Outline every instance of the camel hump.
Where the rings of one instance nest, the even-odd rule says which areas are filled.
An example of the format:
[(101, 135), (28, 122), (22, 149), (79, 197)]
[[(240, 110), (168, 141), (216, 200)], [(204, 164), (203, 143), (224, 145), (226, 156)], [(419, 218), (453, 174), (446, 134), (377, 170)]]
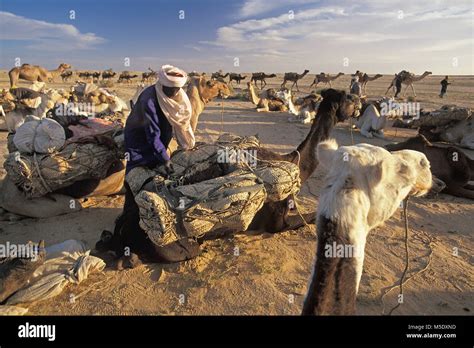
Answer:
[(27, 63), (25, 63), (21, 65), (21, 68), (26, 67), (31, 67), (31, 65)]

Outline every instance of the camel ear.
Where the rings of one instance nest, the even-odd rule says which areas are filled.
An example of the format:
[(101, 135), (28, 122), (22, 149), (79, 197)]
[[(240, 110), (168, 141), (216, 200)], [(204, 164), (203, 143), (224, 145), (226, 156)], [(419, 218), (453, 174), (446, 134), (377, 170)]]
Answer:
[(316, 150), (317, 158), (317, 159), (322, 166), (326, 168), (329, 168), (331, 163), (332, 163), (334, 156), (338, 148), (338, 145), (335, 139), (328, 139), (328, 140), (321, 142), (317, 147), (317, 152)]

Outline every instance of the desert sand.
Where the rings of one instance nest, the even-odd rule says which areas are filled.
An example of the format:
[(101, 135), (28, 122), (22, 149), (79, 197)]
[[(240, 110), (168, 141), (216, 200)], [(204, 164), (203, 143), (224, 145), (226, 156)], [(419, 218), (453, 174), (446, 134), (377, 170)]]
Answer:
[[(204, 242), (200, 256), (190, 261), (177, 264), (146, 264), (131, 270), (117, 271), (110, 266), (101, 274), (93, 274), (81, 285), (69, 285), (61, 295), (53, 299), (25, 305), (31, 315), (174, 315), (296, 315), (300, 313), (314, 261), (316, 246), (316, 233), (314, 224), (291, 231), (275, 234), (247, 231), (228, 238)], [(409, 277), (414, 276), (404, 285), (404, 301), (394, 313), (402, 315), (471, 315), (474, 310), (474, 270), (472, 257), (474, 250), (473, 226), (474, 206), (473, 201), (442, 194), (435, 197), (411, 199), (409, 206)], [(283, 153), (293, 149), (305, 138), (310, 126), (286, 122), (289, 116), (285, 113), (256, 113), (251, 102), (227, 99), (213, 101), (206, 108), (200, 118), (197, 136), (198, 142), (216, 139), (223, 131), (243, 135), (258, 135), (262, 143), (272, 150)], [(26, 219), (14, 222), (0, 221), (0, 242), (22, 243), (44, 239), (47, 245), (70, 239), (85, 240), (92, 249), (104, 229), (113, 230), (114, 221), (121, 211), (123, 196), (90, 199), (90, 207), (79, 212), (47, 219)], [(381, 296), (390, 288), (398, 285), (405, 265), (404, 232), (401, 209), (383, 227), (373, 230), (368, 237), (364, 269), (357, 304), (357, 313), (361, 315), (381, 315), (384, 311)], [(450, 76), (452, 84), (445, 99), (438, 98), (441, 76), (430, 76), (415, 84), (418, 101), (424, 109), (434, 109), (445, 104), (454, 104), (474, 108), (473, 90), (474, 76)], [(337, 126), (332, 135), (343, 145), (363, 142), (380, 145), (409, 138), (417, 133), (413, 130), (390, 128), (386, 130), (386, 140), (363, 138), (356, 129), (351, 135), (349, 122)], [(316, 212), (318, 196), (325, 173), (319, 166), (299, 193), (299, 206), (302, 212)], [(383, 96), (392, 78), (391, 74), (368, 84), (368, 96), (373, 97)], [(115, 84), (112, 88), (127, 101), (134, 93), (136, 84), (124, 85)], [(397, 303), (398, 288), (394, 288), (385, 297), (385, 314)], [(298, 83), (302, 94), (308, 93), (315, 72), (311, 73)], [(333, 83), (333, 88), (348, 89), (350, 76), (346, 74)], [(6, 152), (6, 131), (0, 134), (1, 162)], [(269, 87), (277, 87), (283, 78), (280, 73), (277, 78), (267, 80)], [(8, 86), (7, 75), (4, 70), (0, 75), (0, 89)], [(66, 87), (72, 84), (54, 83), (51, 87)], [(2, 165), (0, 173), (3, 179), (5, 172)], [(474, 151), (464, 151), (474, 158)], [(246, 78), (240, 87), (245, 88)]]

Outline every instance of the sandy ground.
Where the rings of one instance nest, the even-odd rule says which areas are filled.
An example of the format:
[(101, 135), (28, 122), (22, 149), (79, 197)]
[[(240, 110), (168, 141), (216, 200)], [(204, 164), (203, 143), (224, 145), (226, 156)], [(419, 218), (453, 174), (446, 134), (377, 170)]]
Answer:
[[(108, 268), (101, 274), (94, 274), (81, 284), (68, 286), (62, 294), (54, 299), (27, 305), (30, 314), (37, 315), (137, 314), (142, 315), (170, 315), (174, 314), (211, 315), (229, 314), (238, 315), (296, 315), (300, 313), (315, 255), (316, 229), (312, 226), (273, 235), (249, 231), (229, 238), (204, 242), (202, 255), (193, 260), (177, 264), (147, 264), (132, 270), (118, 271)], [(404, 287), (404, 302), (394, 313), (405, 315), (471, 315), (474, 310), (474, 270), (472, 262), (474, 243), (472, 222), (474, 210), (473, 201), (441, 194), (436, 197), (412, 199), (409, 207), (410, 225), (409, 239), (410, 265), (408, 275), (413, 277)], [(222, 132), (230, 132), (242, 135), (258, 134), (262, 143), (277, 152), (286, 152), (295, 148), (305, 137), (309, 129), (309, 125), (287, 123), (288, 113), (256, 113), (249, 101), (229, 100), (211, 102), (200, 117), (198, 140), (214, 139)], [(0, 222), (0, 242), (22, 243), (29, 240), (37, 241), (43, 238), (48, 245), (68, 239), (85, 240), (90, 246), (94, 245), (103, 229), (113, 230), (114, 220), (121, 211), (123, 196), (94, 199), (94, 206), (76, 213), (47, 219), (27, 219), (16, 222)], [(382, 294), (398, 283), (404, 268), (404, 232), (401, 214), (397, 212), (384, 226), (371, 232), (368, 239), (364, 269), (358, 298), (357, 313), (364, 315), (378, 315), (383, 313)], [(415, 84), (417, 99), (423, 108), (432, 109), (448, 103), (474, 108), (472, 96), (474, 77), (451, 77), (453, 83), (449, 88), (448, 97), (443, 100), (438, 98), (440, 76), (431, 76)], [(319, 191), (325, 174), (322, 168), (317, 168), (300, 193), (300, 210), (316, 211)], [(367, 142), (379, 145), (413, 136), (415, 131), (390, 128), (386, 132), (387, 140), (369, 140), (360, 136), (357, 130), (353, 133), (354, 143)], [(369, 96), (382, 96), (391, 80), (390, 75), (368, 84)], [(337, 126), (333, 134), (340, 144), (351, 145), (351, 134), (347, 123)], [(126, 100), (134, 94), (135, 86), (114, 85), (114, 89)], [(385, 297), (385, 313), (397, 303), (398, 287)], [(335, 81), (332, 87), (348, 89), (350, 77), (346, 75)], [(314, 75), (310, 74), (299, 83), (302, 94), (307, 93)], [(6, 152), (6, 133), (0, 133), (0, 151), (3, 156)], [(6, 75), (4, 71), (0, 75), (0, 88), (8, 86)], [(268, 79), (269, 87), (276, 87), (282, 78)], [(58, 84), (53, 87), (65, 87), (71, 84)], [(76, 301), (70, 302), (71, 295), (76, 296)]]

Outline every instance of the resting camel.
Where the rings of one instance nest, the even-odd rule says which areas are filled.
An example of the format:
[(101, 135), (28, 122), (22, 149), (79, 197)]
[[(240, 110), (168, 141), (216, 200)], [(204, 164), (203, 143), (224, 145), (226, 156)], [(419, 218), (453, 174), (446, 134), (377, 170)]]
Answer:
[(258, 96), (256, 95), (254, 87), (251, 82), (247, 82), (249, 93), (250, 101), (257, 106), (257, 112), (262, 112), (275, 111), (284, 112), (288, 111), (287, 102), (285, 96), (281, 95), (283, 93), (276, 92), (276, 90), (272, 88), (264, 91)]
[(234, 73), (230, 73), (229, 76), (229, 84), (231, 84), (233, 80), (237, 82), (238, 86), (239, 84), (240, 86), (241, 80), (243, 80), (247, 77), (240, 74)]
[(337, 79), (339, 77), (345, 74), (341, 72), (334, 76), (331, 76), (322, 72), (321, 73), (316, 75), (314, 80), (312, 84), (310, 85), (310, 89), (314, 84), (315, 88), (320, 82), (326, 83), (324, 84), (329, 84), (330, 89), (331, 87), (331, 81), (333, 81)]
[(289, 112), (297, 117), (293, 119), (289, 119), (290, 122), (300, 122), (304, 124), (311, 123), (315, 117), (321, 100), (321, 96), (313, 93), (312, 93), (304, 97), (299, 98), (293, 103), (292, 97), (288, 98), (288, 106)]
[(303, 70), (305, 71), (301, 74), (295, 73), (296, 72), (285, 73), (284, 75), (284, 79), (281, 85), (281, 88), (285, 87), (287, 82), (288, 81), (293, 82), (293, 84), (290, 89), (291, 91), (295, 84), (298, 92), (299, 90), (298, 86), (297, 84), (298, 80), (302, 79), (305, 75), (309, 73), (309, 70)]
[(409, 139), (404, 142), (393, 144), (388, 144), (384, 147), (390, 151), (397, 151), (403, 149), (408, 149), (418, 151), (425, 154), (431, 164), (431, 171), (433, 175), (444, 182), (447, 187), (441, 192), (460, 197), (474, 199), (474, 185), (468, 183), (474, 180), (474, 161), (459, 149), (453, 146), (445, 147), (434, 145), (427, 140), (423, 135), (420, 134), (415, 137)]
[(250, 82), (254, 82), (256, 87), (257, 85), (257, 81), (260, 81), (261, 83), (261, 90), (267, 84), (265, 79), (268, 78), (272, 78), (276, 77), (276, 74), (266, 74), (263, 72), (259, 72), (255, 73), (252, 73), (252, 76)]
[(403, 96), (405, 96), (407, 90), (409, 86), (410, 86), (412, 90), (415, 97), (416, 97), (416, 93), (414, 88), (413, 83), (421, 80), (432, 73), (433, 72), (426, 71), (421, 75), (420, 76), (416, 76), (413, 74), (403, 70), (403, 71), (398, 74), (396, 74), (385, 94), (386, 95), (390, 89), (391, 88), (395, 86), (395, 83), (398, 75), (401, 75), (403, 85), (407, 85), (404, 91)]
[(191, 120), (191, 125), (194, 132), (196, 130), (199, 116), (203, 111), (207, 103), (208, 103), (213, 99), (219, 96), (220, 97), (226, 98), (232, 93), (226, 83), (216, 80), (209, 80), (202, 76), (191, 78), (186, 91), (192, 107), (193, 112)]
[(384, 76), (380, 74), (376, 74), (375, 76), (371, 77), (367, 74), (359, 71), (355, 71), (357, 72), (352, 76), (357, 76), (359, 79), (359, 83), (361, 84), (363, 93), (366, 94), (366, 86), (368, 82), (376, 80)]
[(15, 88), (17, 83), (19, 79), (25, 80), (33, 82), (37, 81), (46, 82), (54, 82), (54, 78), (60, 75), (66, 70), (71, 68), (71, 65), (65, 63), (61, 63), (57, 69), (52, 70), (48, 70), (40, 66), (36, 65), (24, 64), (19, 67), (15, 67), (9, 71), (10, 85), (11, 88)]
[(363, 269), (364, 252), (367, 235), (373, 229), (381, 225), (393, 215), (406, 196), (421, 196), (427, 193), (433, 185), (429, 162), (425, 155), (416, 151), (404, 150), (391, 154), (383, 148), (367, 144), (358, 144), (354, 146), (343, 146), (338, 148), (336, 141), (331, 139), (318, 145), (317, 158), (329, 171), (319, 198), (317, 217), (317, 225), (318, 237), (316, 262), (302, 312), (303, 315), (354, 315), (356, 308), (356, 298)]
[[(341, 122), (357, 113), (360, 106), (360, 102), (344, 92), (330, 89), (322, 92), (323, 100), (318, 110), (318, 114), (313, 123), (310, 132), (297, 149), (287, 154), (279, 154), (262, 147), (248, 149), (257, 152), (258, 160), (275, 160), (292, 162), (298, 165), (300, 170), (300, 177), (302, 184), (306, 181), (316, 168), (319, 162), (315, 154), (315, 147), (321, 141), (326, 140), (337, 122)], [(161, 262), (165, 258), (169, 261), (169, 249), (157, 248), (136, 222), (137, 216), (121, 218), (116, 225), (115, 233), (104, 231), (96, 245), (97, 250), (113, 250), (120, 259), (119, 264), (124, 263), (134, 268), (138, 256), (151, 262)], [(290, 197), (280, 202), (270, 202), (265, 204), (257, 213), (248, 229), (253, 230), (263, 230), (273, 233), (300, 227), (305, 223), (298, 215), (289, 216), (290, 204), (294, 197)], [(303, 214), (304, 221), (311, 222), (314, 218), (314, 213)], [(124, 256), (123, 246), (128, 246), (131, 252), (131, 256)], [(198, 244), (188, 244), (188, 248), (199, 248)], [(186, 255), (182, 255), (182, 259), (174, 259), (173, 263), (186, 259)]]

